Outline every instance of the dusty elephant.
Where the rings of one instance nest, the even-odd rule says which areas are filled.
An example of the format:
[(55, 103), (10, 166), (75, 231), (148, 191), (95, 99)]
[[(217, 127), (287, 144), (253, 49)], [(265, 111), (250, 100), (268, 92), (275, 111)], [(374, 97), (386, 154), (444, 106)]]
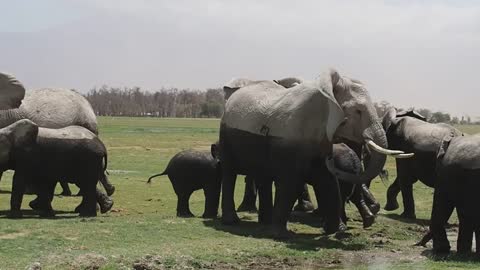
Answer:
[(170, 160), (164, 172), (151, 176), (148, 180), (149, 184), (154, 177), (164, 175), (168, 175), (178, 199), (177, 204), (177, 216), (182, 217), (192, 217), (194, 216), (189, 207), (189, 200), (192, 193), (197, 190), (203, 189), (205, 196), (205, 208), (202, 217), (207, 218), (217, 218), (221, 186), (221, 167), (217, 158), (216, 160), (217, 153), (216, 144), (211, 145), (211, 152), (206, 152), (191, 150), (185, 150), (178, 153)]
[[(323, 203), (328, 202), (331, 206), (326, 212), (325, 232), (330, 233), (337, 231), (339, 227), (341, 207), (338, 185), (335, 177), (354, 183), (364, 183), (375, 177), (383, 167), (387, 154), (404, 157), (402, 151), (388, 150), (386, 136), (367, 91), (361, 82), (340, 76), (338, 72), (332, 70), (313, 81), (305, 82), (288, 89), (272, 81), (261, 81), (246, 86), (232, 93), (227, 101), (220, 128), (220, 158), (222, 165), (222, 223), (227, 224), (234, 224), (239, 222), (233, 199), (236, 174), (252, 175), (259, 180), (260, 215), (259, 219), (267, 223), (272, 222), (274, 235), (282, 237), (288, 235), (286, 223), (295, 200), (301, 191), (305, 179), (310, 179), (311, 183), (322, 193), (320, 197)], [(330, 158), (333, 138), (345, 138), (360, 144), (366, 143), (373, 149), (370, 165), (362, 174), (356, 175), (336, 169)], [(271, 178), (278, 182), (273, 209), (271, 209)]]
[(25, 119), (16, 122), (0, 130), (0, 169), (15, 169), (12, 188), (10, 217), (22, 217), (21, 204), (26, 185), (31, 183), (39, 196), (33, 207), (41, 211), (41, 216), (51, 216), (55, 214), (51, 206), (54, 189), (59, 179), (68, 179), (80, 187), (82, 191), (83, 200), (77, 209), (81, 216), (96, 216), (96, 202), (100, 199), (96, 187), (98, 180), (104, 176), (107, 164), (107, 152), (104, 145), (95, 134), (82, 127), (74, 126), (58, 129), (40, 128), (30, 120)]
[(452, 134), (456, 136), (462, 135), (462, 132), (447, 124), (441, 123), (435, 124), (426, 122), (424, 117), (413, 111), (398, 112), (392, 107), (385, 115), (382, 122), (387, 135), (388, 143), (390, 147), (407, 152), (415, 153), (415, 156), (409, 159), (396, 159), (397, 178), (389, 187), (387, 193), (387, 202), (385, 206), (385, 210), (390, 211), (398, 209), (399, 206), (396, 198), (399, 192), (402, 192), (404, 210), (401, 215), (406, 218), (415, 218), (415, 207), (413, 193), (413, 184), (418, 180), (430, 187), (435, 187), (436, 175), (437, 153), (441, 145), (442, 139), (446, 136)]
[[(71, 90), (65, 89), (54, 89), (48, 88), (31, 91), (26, 95), (24, 86), (14, 76), (0, 72), (0, 128), (5, 127), (22, 119), (28, 119), (36, 123), (39, 127), (54, 128), (62, 128), (75, 125), (83, 127), (98, 135), (97, 119), (93, 110), (89, 102), (81, 95)], [(109, 196), (114, 193), (115, 187), (108, 181), (101, 181)], [(71, 194), (67, 184), (63, 184), (64, 191), (62, 193), (65, 195)]]

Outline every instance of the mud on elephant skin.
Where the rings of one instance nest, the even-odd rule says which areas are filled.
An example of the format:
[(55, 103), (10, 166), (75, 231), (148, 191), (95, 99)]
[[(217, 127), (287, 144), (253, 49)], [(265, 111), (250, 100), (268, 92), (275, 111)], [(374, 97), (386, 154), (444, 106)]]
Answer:
[(221, 168), (218, 160), (217, 145), (213, 144), (211, 147), (211, 152), (206, 152), (191, 150), (185, 150), (178, 153), (170, 160), (166, 168), (162, 173), (151, 176), (148, 180), (149, 184), (153, 178), (158, 176), (167, 175), (171, 182), (178, 199), (177, 204), (177, 216), (182, 217), (192, 217), (194, 216), (189, 207), (189, 200), (192, 193), (197, 190), (203, 189), (205, 196), (205, 208), (202, 217), (207, 218), (213, 218), (217, 217), (221, 186)]
[(51, 216), (55, 214), (51, 206), (51, 202), (53, 198), (54, 189), (59, 179), (68, 179), (80, 187), (83, 192), (83, 197), (79, 211), (81, 216), (96, 216), (96, 186), (99, 180), (104, 174), (107, 164), (107, 152), (105, 146), (94, 133), (82, 127), (75, 126), (59, 129), (40, 128), (32, 121), (24, 119), (19, 121), (0, 130), (0, 169), (14, 169), (11, 200), (11, 217), (22, 217), (21, 205), (26, 184), (32, 184), (39, 195), (36, 207), (41, 210), (41, 216)]
[(413, 111), (397, 112), (394, 107), (386, 112), (383, 118), (382, 123), (387, 135), (388, 143), (390, 147), (407, 152), (415, 153), (415, 156), (409, 159), (397, 159), (396, 163), (397, 177), (387, 190), (387, 202), (385, 206), (385, 210), (390, 211), (398, 209), (397, 195), (401, 190), (403, 201), (404, 210), (401, 216), (405, 218), (416, 219), (413, 192), (413, 184), (419, 180), (426, 185), (430, 187), (434, 187), (437, 180), (436, 173), (437, 153), (445, 136), (452, 134), (455, 136), (461, 136), (462, 134), (459, 130), (447, 124), (441, 123), (435, 124), (426, 122), (424, 117)]
[[(224, 224), (234, 224), (239, 222), (233, 199), (236, 174), (251, 175), (270, 191), (260, 188), (259, 192), (265, 194), (267, 203), (271, 194), (271, 178), (278, 182), (274, 205), (271, 211), (273, 229), (279, 237), (288, 234), (286, 224), (295, 200), (301, 191), (305, 178), (311, 179), (321, 190), (322, 198), (326, 198), (331, 206), (326, 211), (327, 219), (325, 228), (327, 233), (338, 231), (340, 218), (341, 206), (338, 184), (335, 177), (354, 183), (365, 183), (378, 175), (385, 163), (385, 154), (390, 154), (396, 157), (403, 157), (404, 152), (388, 150), (386, 136), (367, 91), (361, 82), (342, 76), (336, 70), (331, 70), (314, 80), (303, 82), (291, 88), (286, 88), (272, 81), (259, 81), (240, 88), (231, 94), (226, 103), (225, 112), (221, 120), (220, 133), (220, 159), (222, 163), (222, 220)], [(367, 144), (372, 149), (371, 162), (364, 172), (359, 175), (352, 174), (335, 168), (330, 159), (325, 161), (332, 151), (332, 142), (334, 138), (345, 138), (360, 144)], [(260, 202), (260, 212), (262, 212), (262, 202)]]

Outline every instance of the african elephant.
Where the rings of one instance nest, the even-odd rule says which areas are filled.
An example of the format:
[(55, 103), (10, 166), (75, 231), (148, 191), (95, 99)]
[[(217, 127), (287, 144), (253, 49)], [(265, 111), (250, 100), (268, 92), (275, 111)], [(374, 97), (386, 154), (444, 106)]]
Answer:
[(475, 231), (476, 243), (476, 252), (480, 255), (480, 213), (478, 208), (480, 204), (480, 198), (477, 193), (480, 189), (480, 135), (471, 135), (459, 136), (453, 132), (444, 137), (438, 155), (438, 161), (437, 169), (438, 177), (435, 184), (435, 188), (431, 220), (430, 229), (433, 236), (433, 250), (437, 253), (444, 253), (450, 251), (450, 247), (445, 230), (445, 226), (455, 207), (456, 209), (459, 221), (459, 228), (457, 246), (457, 252), (462, 253), (468, 253), (472, 251), (472, 242), (473, 234)]
[(205, 199), (205, 208), (202, 217), (207, 218), (217, 218), (221, 186), (221, 167), (217, 158), (217, 153), (216, 145), (212, 143), (211, 152), (206, 152), (191, 150), (185, 150), (178, 153), (170, 160), (164, 172), (151, 176), (148, 180), (149, 184), (154, 177), (164, 175), (168, 175), (178, 199), (177, 204), (177, 216), (182, 217), (194, 217), (193, 213), (189, 210), (189, 198), (193, 192), (200, 189), (204, 189)]
[[(61, 128), (75, 125), (83, 127), (98, 135), (97, 119), (93, 110), (89, 102), (81, 95), (71, 90), (65, 89), (42, 89), (31, 91), (26, 95), (24, 86), (14, 76), (0, 72), (0, 128), (5, 127), (22, 119), (29, 119), (41, 127), (52, 128)], [(108, 181), (103, 183), (108, 195), (113, 194), (115, 187)], [(69, 192), (68, 185), (61, 185), (64, 189), (63, 194), (68, 195)]]
[[(342, 215), (341, 217), (342, 223), (347, 224), (347, 218), (345, 210), (345, 203), (349, 200), (355, 205), (362, 217), (364, 227), (367, 228), (374, 224), (375, 216), (379, 209), (373, 209), (373, 212), (367, 205), (364, 198), (364, 193), (370, 194), (368, 188), (365, 184), (359, 185), (354, 185), (350, 183), (339, 180), (339, 186), (342, 203)], [(344, 143), (334, 144), (333, 149), (332, 156), (336, 167), (354, 174), (359, 174), (362, 170), (361, 161), (356, 152)], [(252, 211), (257, 209), (255, 205), (257, 191), (254, 185), (254, 180), (250, 177), (246, 177), (246, 184), (244, 196), (241, 204), (237, 211)], [(313, 210), (313, 205), (309, 193), (307, 185), (305, 183), (302, 193), (297, 199), (297, 204), (294, 208), (295, 211), (309, 211)], [(325, 209), (329, 205), (319, 205), (317, 210), (315, 210), (315, 214), (322, 217)]]
[(34, 207), (41, 211), (41, 216), (51, 216), (55, 214), (51, 206), (51, 201), (53, 197), (54, 188), (59, 179), (67, 179), (79, 186), (82, 191), (83, 200), (77, 209), (81, 216), (96, 216), (97, 191), (96, 186), (99, 179), (104, 176), (107, 165), (107, 152), (105, 146), (95, 134), (82, 127), (74, 126), (58, 129), (39, 128), (36, 124), (27, 119), (22, 119), (0, 130), (0, 169), (15, 169), (11, 198), (11, 208), (10, 217), (21, 217), (22, 213), (20, 209), (26, 184), (31, 184), (39, 195)]
[(436, 168), (437, 152), (441, 145), (442, 139), (447, 135), (452, 133), (456, 136), (463, 134), (460, 131), (450, 125), (442, 123), (435, 124), (426, 122), (424, 117), (413, 111), (409, 111), (397, 113), (395, 109), (393, 107), (384, 114), (382, 123), (386, 132), (389, 146), (403, 151), (416, 153), (414, 157), (410, 159), (396, 159), (397, 177), (388, 189), (385, 210), (390, 211), (398, 209), (399, 206), (396, 198), (399, 192), (402, 191), (404, 209), (402, 216), (406, 218), (415, 218), (415, 207), (412, 189), (414, 183), (418, 180), (430, 187), (434, 187), (436, 180)]
[[(226, 103), (220, 127), (220, 160), (222, 164), (222, 223), (233, 224), (240, 222), (236, 212), (233, 198), (236, 174), (251, 175), (259, 180), (260, 214), (265, 213), (264, 217), (258, 217), (266, 223), (273, 223), (272, 229), (275, 235), (280, 237), (288, 235), (286, 224), (295, 200), (301, 191), (306, 178), (319, 190), (323, 190), (320, 203), (327, 203), (332, 206), (326, 210), (325, 233), (332, 233), (338, 230), (339, 226), (341, 206), (338, 183), (335, 177), (357, 184), (366, 182), (378, 175), (386, 160), (385, 153), (399, 157), (410, 157), (401, 151), (388, 150), (386, 136), (367, 91), (361, 82), (342, 76), (334, 69), (313, 81), (304, 82), (294, 87), (287, 89), (273, 81), (260, 81), (246, 86), (232, 93)], [(345, 138), (360, 144), (366, 143), (373, 149), (370, 164), (362, 174), (356, 175), (336, 169), (330, 157), (334, 138)], [(271, 179), (278, 181), (273, 209), (269, 209), (269, 203), (272, 199), (271, 188)]]

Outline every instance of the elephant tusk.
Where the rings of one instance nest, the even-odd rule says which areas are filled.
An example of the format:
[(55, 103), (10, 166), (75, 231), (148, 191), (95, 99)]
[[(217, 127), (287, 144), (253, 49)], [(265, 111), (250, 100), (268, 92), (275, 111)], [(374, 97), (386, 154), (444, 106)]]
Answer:
[(392, 157), (400, 159), (410, 158), (414, 156), (416, 154), (412, 153), (407, 153), (403, 154), (393, 155)]
[(374, 150), (379, 153), (387, 155), (397, 155), (404, 154), (404, 152), (399, 150), (392, 150), (386, 149), (378, 145), (371, 140), (369, 140), (368, 139), (367, 144), (372, 150)]

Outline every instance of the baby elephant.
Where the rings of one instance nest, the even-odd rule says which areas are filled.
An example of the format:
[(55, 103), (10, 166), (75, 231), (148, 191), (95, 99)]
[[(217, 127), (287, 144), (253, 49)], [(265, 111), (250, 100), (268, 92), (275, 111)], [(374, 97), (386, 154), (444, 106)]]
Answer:
[(164, 175), (168, 175), (178, 199), (177, 206), (177, 216), (182, 217), (194, 217), (189, 208), (189, 198), (193, 192), (200, 189), (204, 189), (205, 199), (205, 209), (202, 218), (213, 218), (217, 217), (221, 184), (221, 170), (219, 162), (217, 158), (217, 148), (214, 143), (211, 147), (211, 153), (192, 150), (185, 150), (178, 153), (172, 158), (163, 172), (152, 176), (147, 180), (149, 184), (154, 177)]
[(34, 123), (29, 120), (24, 119), (4, 128), (0, 129), (0, 169), (15, 169), (11, 198), (11, 208), (10, 217), (22, 217), (21, 206), (22, 200), (26, 185), (31, 183), (38, 196), (34, 207), (39, 210), (41, 216), (54, 216), (54, 212), (51, 206), (51, 202), (53, 198), (54, 189), (59, 179), (67, 179), (79, 186), (82, 191), (83, 200), (78, 208), (80, 216), (96, 216), (96, 209), (97, 195), (96, 188), (98, 180), (103, 177), (107, 164), (107, 152), (105, 146), (95, 134), (82, 127), (74, 126), (58, 129), (40, 128)]

